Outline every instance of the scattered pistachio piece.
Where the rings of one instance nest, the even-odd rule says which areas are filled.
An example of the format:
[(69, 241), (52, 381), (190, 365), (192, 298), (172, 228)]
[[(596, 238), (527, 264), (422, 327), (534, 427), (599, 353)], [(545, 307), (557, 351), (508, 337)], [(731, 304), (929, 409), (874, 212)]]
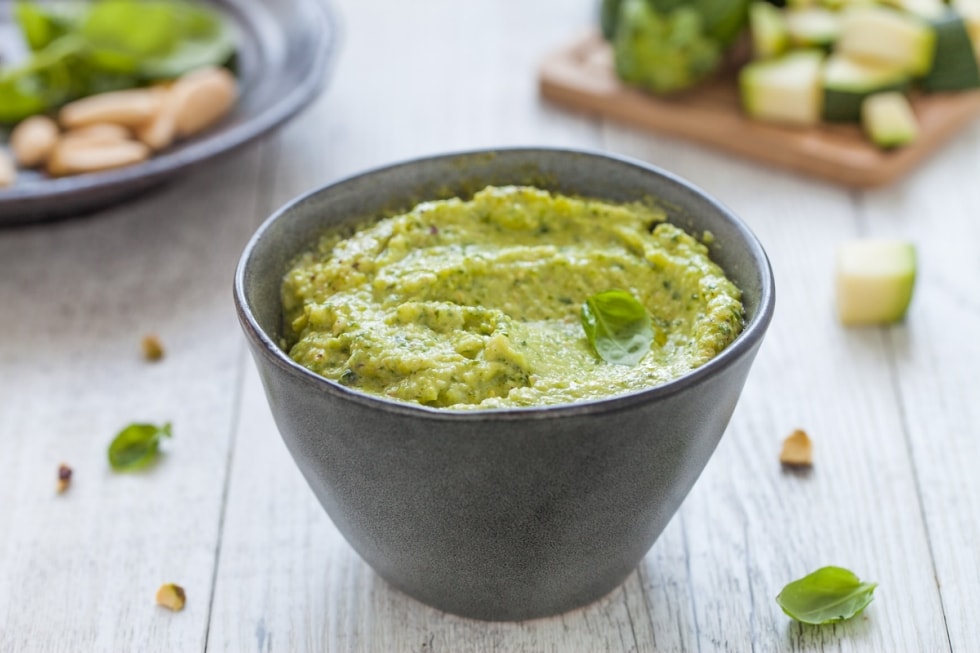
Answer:
[(58, 466), (57, 494), (63, 494), (69, 488), (73, 471), (71, 467), (66, 464), (62, 463)]
[(26, 168), (33, 168), (44, 164), (57, 143), (60, 131), (58, 125), (49, 117), (42, 115), (36, 115), (20, 122), (12, 131), (10, 135), (10, 144), (14, 157), (19, 165)]
[(184, 608), (186, 601), (186, 597), (185, 590), (179, 585), (172, 583), (166, 583), (159, 588), (156, 594), (156, 603), (173, 611), (180, 611)]
[(780, 460), (783, 465), (796, 468), (807, 468), (812, 467), (813, 449), (811, 440), (805, 431), (798, 429), (784, 440)]
[(144, 358), (149, 361), (160, 361), (164, 356), (165, 352), (161, 340), (154, 334), (147, 334), (142, 340), (141, 345)]

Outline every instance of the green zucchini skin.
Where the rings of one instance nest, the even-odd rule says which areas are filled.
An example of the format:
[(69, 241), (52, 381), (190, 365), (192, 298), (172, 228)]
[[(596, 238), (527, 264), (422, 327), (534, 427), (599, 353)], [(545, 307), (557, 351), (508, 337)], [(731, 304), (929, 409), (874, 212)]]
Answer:
[(873, 94), (890, 91), (907, 92), (910, 85), (908, 79), (888, 85), (876, 87), (872, 89), (863, 91), (853, 91), (824, 88), (823, 119), (828, 122), (861, 122), (861, 107), (865, 99)]
[(600, 7), (600, 24), (603, 35), (607, 41), (611, 41), (615, 34), (620, 7), (622, 0), (602, 0)]
[(857, 60), (843, 55), (833, 55), (825, 62), (821, 80), (824, 96), (822, 118), (829, 122), (859, 122), (861, 118), (861, 108), (865, 99), (871, 95), (891, 91), (906, 93), (911, 83), (911, 77), (899, 68)]
[(936, 47), (931, 69), (920, 81), (921, 88), (926, 92), (941, 92), (966, 90), (980, 87), (980, 73), (970, 36), (963, 18), (950, 11), (946, 16), (931, 21), (936, 34)]

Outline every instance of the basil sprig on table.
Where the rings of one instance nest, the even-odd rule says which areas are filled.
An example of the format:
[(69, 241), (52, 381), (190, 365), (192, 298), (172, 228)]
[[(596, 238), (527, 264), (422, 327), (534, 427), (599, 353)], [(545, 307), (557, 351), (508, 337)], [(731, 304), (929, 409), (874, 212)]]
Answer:
[(787, 615), (802, 623), (818, 625), (832, 623), (849, 619), (858, 615), (871, 603), (877, 583), (863, 582), (852, 572), (843, 568), (828, 565), (786, 585), (775, 600)]
[(167, 423), (161, 427), (151, 424), (134, 424), (127, 426), (115, 436), (108, 450), (108, 459), (111, 466), (115, 471), (134, 471), (145, 467), (151, 463), (157, 458), (162, 437), (172, 437), (171, 424)]
[(650, 349), (654, 334), (649, 314), (644, 306), (630, 292), (620, 289), (611, 289), (591, 296), (583, 303), (581, 311), (581, 321), (588, 340), (598, 355), (605, 361), (612, 364), (633, 366), (637, 364)]

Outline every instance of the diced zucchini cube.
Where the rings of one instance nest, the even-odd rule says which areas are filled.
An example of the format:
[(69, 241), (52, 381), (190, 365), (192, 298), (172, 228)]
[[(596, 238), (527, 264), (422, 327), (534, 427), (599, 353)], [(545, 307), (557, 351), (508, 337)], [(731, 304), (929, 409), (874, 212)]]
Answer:
[(840, 30), (840, 17), (837, 13), (822, 7), (808, 7), (796, 9), (790, 9), (785, 12), (785, 21), (791, 41), (798, 47), (829, 47), (838, 37)]
[(980, 87), (980, 67), (977, 62), (973, 41), (964, 18), (953, 12), (948, 12), (945, 16), (931, 21), (936, 34), (936, 47), (933, 63), (930, 70), (921, 81), (921, 88), (927, 92), (938, 92), (968, 90)]
[(891, 148), (909, 144), (918, 137), (918, 124), (908, 98), (900, 92), (886, 92), (872, 95), (864, 100), (861, 110), (861, 121), (865, 132), (873, 143), (883, 148)]
[(924, 75), (930, 70), (935, 52), (936, 34), (931, 25), (916, 16), (880, 6), (857, 6), (846, 9), (842, 14), (840, 34), (836, 44), (836, 52), (857, 59), (865, 59), (896, 67), (914, 76)]
[(804, 126), (814, 125), (819, 122), (822, 109), (822, 93), (820, 75), (824, 54), (818, 50), (795, 51), (776, 59), (753, 62), (743, 67), (739, 76), (740, 93), (744, 109), (749, 116), (760, 120)]
[(895, 67), (869, 61), (857, 60), (843, 55), (833, 54), (828, 59), (823, 69), (822, 80), (824, 92), (823, 118), (832, 122), (859, 122), (861, 118), (861, 108), (865, 99), (872, 94), (896, 90), (906, 90), (910, 81), (908, 75)]
[(836, 277), (838, 314), (841, 322), (847, 326), (890, 324), (904, 318), (911, 301), (916, 273), (916, 255), (914, 246), (910, 242), (864, 239), (844, 243), (838, 248)]
[(749, 14), (749, 21), (754, 57), (760, 59), (771, 58), (780, 55), (789, 48), (789, 35), (783, 13), (780, 9), (767, 2), (757, 0), (750, 5)]
[(897, 9), (928, 19), (934, 19), (943, 16), (947, 10), (946, 4), (941, 0), (881, 0), (882, 4), (889, 5)]

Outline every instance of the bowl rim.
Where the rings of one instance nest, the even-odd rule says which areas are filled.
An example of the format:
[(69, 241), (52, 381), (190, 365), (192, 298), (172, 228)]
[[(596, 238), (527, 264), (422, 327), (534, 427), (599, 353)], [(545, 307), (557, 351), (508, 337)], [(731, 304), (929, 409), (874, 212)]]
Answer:
[[(234, 276), (233, 293), (236, 310), (242, 328), (264, 357), (285, 373), (332, 396), (386, 412), (420, 418), (466, 422), (473, 421), (508, 421), (608, 414), (679, 393), (730, 367), (755, 347), (765, 334), (774, 313), (775, 285), (771, 264), (758, 238), (741, 218), (704, 190), (683, 178), (657, 166), (631, 157), (583, 148), (546, 147), (531, 146), (475, 149), (416, 157), (378, 166), (337, 179), (296, 196), (271, 214), (251, 236), (240, 257)], [(315, 196), (352, 181), (424, 162), (503, 154), (550, 154), (582, 156), (602, 159), (639, 168), (700, 197), (732, 224), (742, 236), (761, 279), (758, 310), (732, 343), (706, 363), (672, 380), (640, 390), (581, 402), (550, 405), (483, 409), (458, 409), (438, 408), (386, 398), (351, 389), (319, 375), (295, 362), (260, 326), (246, 298), (245, 275), (253, 254), (274, 223), (288, 218), (295, 208)]]

